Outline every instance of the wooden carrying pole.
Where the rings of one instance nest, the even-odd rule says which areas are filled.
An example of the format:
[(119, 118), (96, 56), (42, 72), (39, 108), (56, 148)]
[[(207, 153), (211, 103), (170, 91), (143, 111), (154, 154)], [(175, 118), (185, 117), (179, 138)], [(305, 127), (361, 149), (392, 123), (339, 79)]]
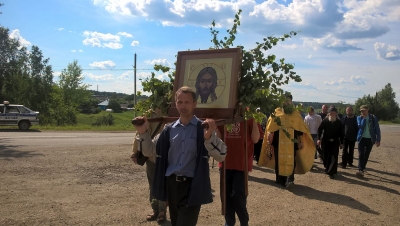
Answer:
[[(220, 176), (220, 185), (221, 203), (221, 214), (224, 215), (225, 215), (226, 209), (226, 167), (225, 162), (222, 162), (222, 166)], [(226, 131), (225, 130), (225, 125), (222, 134), (225, 145), (226, 143), (226, 139), (225, 135)]]
[(244, 162), (244, 177), (245, 191), (245, 195), (248, 196), (248, 149), (247, 151), (248, 144), (247, 146), (248, 138), (248, 132), (247, 127), (248, 129), (247, 120), (245, 120), (244, 122), (245, 132), (245, 144), (244, 155), (245, 153)]

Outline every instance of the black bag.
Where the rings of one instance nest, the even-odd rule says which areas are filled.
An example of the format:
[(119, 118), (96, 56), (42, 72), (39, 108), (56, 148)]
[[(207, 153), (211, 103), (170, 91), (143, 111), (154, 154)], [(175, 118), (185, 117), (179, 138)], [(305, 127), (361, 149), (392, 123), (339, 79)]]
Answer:
[(143, 155), (142, 151), (138, 151), (136, 154), (137, 162), (137, 164), (143, 166), (148, 159), (149, 158)]

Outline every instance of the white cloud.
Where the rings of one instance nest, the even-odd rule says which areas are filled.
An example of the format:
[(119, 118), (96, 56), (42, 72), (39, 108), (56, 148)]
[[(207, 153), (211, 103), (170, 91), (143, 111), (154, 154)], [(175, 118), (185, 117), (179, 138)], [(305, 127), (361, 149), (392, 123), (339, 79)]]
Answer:
[[(323, 42), (316, 48), (322, 48), (341, 53), (352, 50), (363, 50), (356, 45), (361, 41), (381, 36), (389, 31), (388, 23), (400, 21), (400, 0), (371, 0), (367, 1), (353, 0), (298, 0), (288, 1), (268, 0), (260, 2), (255, 0), (238, 0), (234, 1), (218, 0), (193, 0), (189, 1), (153, 0), (93, 0), (95, 6), (102, 7), (111, 14), (126, 16), (144, 17), (148, 20), (159, 22), (165, 26), (180, 26), (191, 25), (208, 27), (213, 18), (219, 28), (231, 28), (233, 15), (240, 9), (244, 10), (240, 19), (242, 24), (239, 28), (239, 32), (255, 32), (263, 35), (267, 34), (280, 35), (292, 30), (301, 30), (300, 37), (313, 42)], [(296, 48), (295, 44), (284, 48)], [(317, 47), (310, 45), (313, 49)]]
[(296, 44), (288, 45), (280, 44), (281, 47), (285, 49), (296, 49), (298, 46)]
[(351, 76), (350, 79), (350, 83), (357, 85), (366, 85), (366, 83), (368, 80), (367, 78), (360, 76)]
[(325, 80), (324, 85), (331, 86), (335, 86), (339, 85), (339, 83), (334, 81), (326, 81)]
[(132, 77), (133, 79), (134, 73), (133, 71), (128, 71), (126, 72), (125, 72), (118, 77), (117, 76), (117, 80), (126, 80)]
[(109, 60), (105, 61), (97, 62), (94, 62), (88, 65), (90, 65), (90, 66), (95, 68), (98, 69), (114, 69), (116, 65), (113, 61)]
[(134, 40), (133, 42), (132, 40), (131, 46), (138, 46), (139, 45), (139, 41)]
[(53, 74), (53, 77), (59, 77), (61, 75), (61, 71), (55, 71), (51, 74)]
[(106, 34), (97, 32), (88, 31), (84, 31), (83, 34), (83, 35), (87, 37), (96, 38), (103, 41), (118, 42), (120, 41), (120, 37), (117, 35), (113, 35), (109, 33)]
[(103, 46), (106, 47), (113, 49), (120, 49), (124, 46), (122, 44), (113, 42), (108, 42), (110, 43), (104, 43)]
[(145, 63), (153, 65), (157, 64), (164, 65), (172, 65), (166, 60), (168, 59), (156, 59), (152, 60), (148, 60), (144, 61)]
[(310, 59), (312, 58), (312, 54), (310, 54), (310, 56), (309, 54), (307, 58)]
[(72, 50), (70, 51), (75, 53), (76, 52), (83, 52), (83, 50)]
[(399, 60), (400, 58), (400, 49), (396, 46), (386, 44), (386, 43), (377, 42), (374, 44), (374, 48), (377, 54), (377, 58), (380, 59), (393, 61), (395, 60)]
[(124, 36), (124, 37), (133, 38), (132, 34), (130, 34), (126, 32), (118, 32), (117, 35)]
[(100, 47), (102, 46), (99, 39), (97, 38), (86, 38), (83, 42), (84, 45), (90, 45), (94, 47)]
[(23, 38), (20, 34), (19, 29), (14, 29), (16, 30), (12, 30), (9, 35), (10, 38), (14, 39), (19, 41), (20, 45), (27, 47), (33, 45), (30, 42)]
[(89, 45), (95, 47), (105, 47), (113, 49), (119, 49), (123, 47), (123, 46), (120, 42), (120, 36), (116, 35), (113, 35), (109, 33), (105, 34), (104, 33), (88, 31), (84, 31), (83, 34), (86, 38), (82, 41), (84, 45)]
[(56, 30), (60, 31), (64, 30), (64, 28), (57, 28)]
[(331, 50), (336, 52), (339, 53), (345, 52), (351, 50), (362, 50), (364, 49), (358, 47), (351, 42), (350, 41), (342, 40), (336, 38), (331, 34), (330, 34), (320, 38), (304, 38), (304, 45), (314, 50), (325, 49)]
[[(350, 78), (350, 79), (341, 78), (336, 81), (326, 81), (325, 80), (324, 85), (331, 86), (335, 86), (347, 84), (360, 85), (366, 85), (366, 83), (368, 80), (368, 79), (362, 76), (353, 76), (353, 74)], [(343, 88), (342, 86), (341, 88)]]
[(94, 81), (113, 81), (114, 79), (114, 75), (110, 74), (96, 75), (95, 75), (91, 73), (84, 73), (84, 77)]

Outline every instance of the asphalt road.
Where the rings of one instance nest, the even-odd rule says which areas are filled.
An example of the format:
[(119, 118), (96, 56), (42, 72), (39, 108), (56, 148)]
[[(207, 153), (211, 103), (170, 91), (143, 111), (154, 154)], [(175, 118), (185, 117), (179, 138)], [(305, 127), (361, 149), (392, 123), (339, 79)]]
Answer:
[(27, 147), (31, 148), (68, 146), (71, 147), (77, 146), (96, 145), (110, 145), (131, 144), (134, 136), (134, 132), (76, 132), (40, 131), (33, 131), (31, 132), (27, 131), (19, 132), (18, 130), (14, 130), (10, 132), (6, 130), (0, 130), (0, 147), (11, 146), (17, 146), (21, 148)]
[[(0, 130), (0, 147), (9, 145), (12, 146), (27, 147), (31, 148), (36, 147), (49, 147), (68, 146), (72, 147), (74, 146), (97, 145), (110, 145), (131, 144), (134, 135), (134, 131), (130, 132), (69, 132), (47, 131), (41, 131), (35, 130), (29, 131), (9, 130)], [(382, 132), (400, 132), (400, 125), (381, 125)]]

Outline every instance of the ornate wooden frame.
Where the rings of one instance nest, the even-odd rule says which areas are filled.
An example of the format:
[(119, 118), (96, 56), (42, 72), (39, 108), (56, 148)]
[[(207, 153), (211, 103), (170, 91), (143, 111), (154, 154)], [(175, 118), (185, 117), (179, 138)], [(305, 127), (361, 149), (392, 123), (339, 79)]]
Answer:
[(237, 112), (238, 108), (237, 104), (238, 96), (238, 82), (241, 70), (242, 50), (239, 48), (232, 48), (228, 49), (207, 50), (185, 51), (178, 52), (176, 71), (172, 101), (168, 113), (168, 117), (180, 117), (175, 105), (175, 93), (181, 86), (188, 86), (197, 90), (196, 82), (199, 78), (201, 76), (199, 72), (204, 68), (213, 68), (216, 73), (217, 81), (216, 88), (214, 88), (214, 93), (216, 97), (212, 102), (209, 98), (205, 103), (198, 102), (197, 106), (194, 113), (197, 117), (202, 118), (227, 119), (232, 119)]

